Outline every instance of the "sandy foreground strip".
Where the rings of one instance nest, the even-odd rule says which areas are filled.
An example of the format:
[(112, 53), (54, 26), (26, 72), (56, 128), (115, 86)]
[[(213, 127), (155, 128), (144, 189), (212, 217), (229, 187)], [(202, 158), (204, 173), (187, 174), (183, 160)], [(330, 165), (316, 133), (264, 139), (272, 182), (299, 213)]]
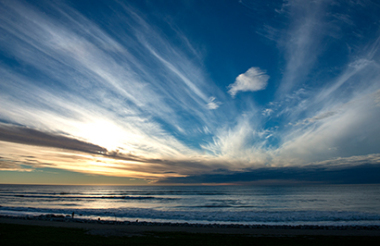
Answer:
[(311, 229), (285, 228), (223, 228), (201, 227), (187, 226), (183, 225), (179, 226), (173, 225), (148, 225), (104, 224), (96, 222), (97, 223), (81, 223), (73, 221), (57, 221), (41, 220), (21, 218), (12, 218), (0, 217), (0, 223), (7, 224), (29, 225), (55, 227), (72, 228), (78, 228), (87, 230), (89, 234), (109, 236), (126, 236), (141, 235), (148, 232), (176, 232), (199, 233), (228, 234), (244, 234), (254, 236), (281, 236), (299, 236), (303, 235), (314, 236), (318, 235), (325, 236), (380, 236), (380, 229), (361, 229), (347, 228), (343, 227), (338, 229)]

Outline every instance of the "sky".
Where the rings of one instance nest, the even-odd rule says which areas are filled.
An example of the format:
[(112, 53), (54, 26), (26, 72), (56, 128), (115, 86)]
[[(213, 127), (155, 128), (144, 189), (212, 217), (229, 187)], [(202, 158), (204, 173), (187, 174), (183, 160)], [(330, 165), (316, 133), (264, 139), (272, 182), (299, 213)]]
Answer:
[(34, 1), (0, 0), (0, 183), (28, 184), (122, 184), (126, 185), (235, 184), (376, 183), (380, 182), (380, 2), (368, 0), (348, 1), (344, 0), (284, 1), (236, 0), (208, 1), (195, 0), (63, 1)]

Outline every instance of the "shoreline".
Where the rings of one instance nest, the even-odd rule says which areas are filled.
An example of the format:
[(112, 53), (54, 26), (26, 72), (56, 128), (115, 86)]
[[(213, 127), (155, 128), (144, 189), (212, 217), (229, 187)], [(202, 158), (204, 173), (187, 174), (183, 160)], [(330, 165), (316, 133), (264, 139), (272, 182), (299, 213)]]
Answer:
[(380, 237), (380, 226), (313, 226), (307, 225), (293, 226), (281, 225), (283, 226), (267, 225), (252, 225), (222, 224), (201, 224), (179, 223), (169, 223), (147, 222), (114, 221), (81, 219), (66, 217), (59, 215), (48, 214), (39, 216), (14, 216), (0, 215), (0, 224), (9, 224), (52, 227), (75, 228), (86, 230), (88, 234), (107, 236), (125, 236), (142, 235), (149, 232), (172, 232), (220, 234), (241, 234), (259, 237), (274, 237), (305, 236), (349, 236)]

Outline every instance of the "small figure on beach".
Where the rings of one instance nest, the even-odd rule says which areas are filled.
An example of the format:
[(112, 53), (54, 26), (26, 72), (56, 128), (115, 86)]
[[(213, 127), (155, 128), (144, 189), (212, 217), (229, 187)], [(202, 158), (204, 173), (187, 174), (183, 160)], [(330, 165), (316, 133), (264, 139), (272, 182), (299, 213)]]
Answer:
[(73, 211), (72, 213), (72, 217), (74, 220), (74, 217), (75, 213)]

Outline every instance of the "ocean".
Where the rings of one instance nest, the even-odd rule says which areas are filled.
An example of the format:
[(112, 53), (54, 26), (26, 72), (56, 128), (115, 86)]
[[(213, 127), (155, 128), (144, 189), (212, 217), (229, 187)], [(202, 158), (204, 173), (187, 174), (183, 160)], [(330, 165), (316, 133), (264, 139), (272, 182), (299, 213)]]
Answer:
[(373, 225), (380, 225), (380, 185), (320, 185), (276, 186), (64, 186), (42, 185), (0, 185), (0, 215), (23, 216), (37, 216), (43, 214), (70, 215), (74, 212), (76, 218), (127, 221), (135, 221), (184, 223), (213, 224), (276, 225), (356, 225), (364, 226)]

